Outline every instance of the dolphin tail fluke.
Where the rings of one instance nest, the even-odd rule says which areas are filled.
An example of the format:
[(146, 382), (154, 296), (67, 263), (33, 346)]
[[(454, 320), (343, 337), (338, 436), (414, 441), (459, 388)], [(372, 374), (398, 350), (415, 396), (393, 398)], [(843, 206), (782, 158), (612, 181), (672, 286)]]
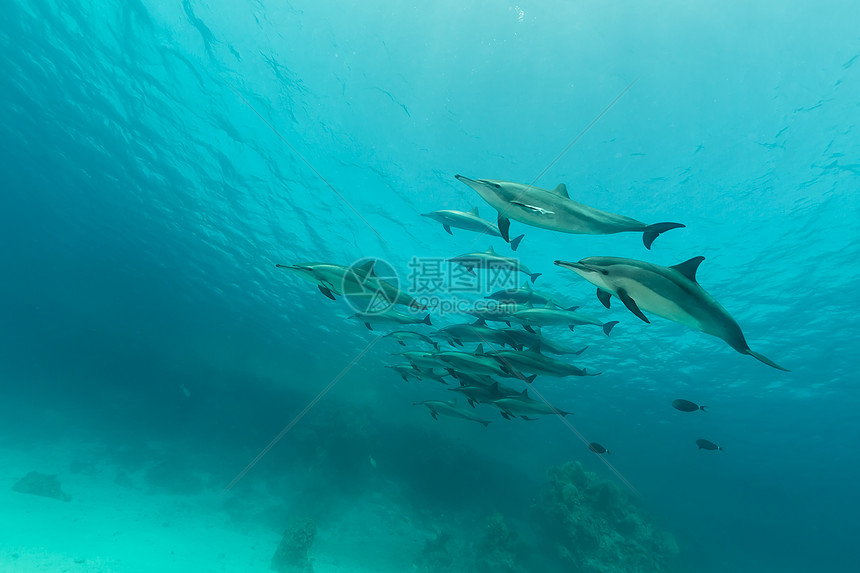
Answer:
[(432, 325), (431, 321), (430, 316), (428, 313), (424, 318), (422, 322), (427, 325)]
[(771, 360), (761, 354), (748, 349), (745, 353), (752, 356), (767, 365), (782, 371), (789, 372), (791, 371), (780, 366)]
[(615, 325), (616, 325), (620, 322), (618, 321), (610, 321), (612, 322), (608, 322), (603, 325), (603, 330), (606, 336), (609, 336), (611, 331)]
[(542, 273), (534, 273), (530, 275), (531, 282), (534, 284), (538, 277), (542, 275)]
[(511, 240), (510, 242), (511, 250), (516, 251), (521, 241), (524, 237), (524, 234), (521, 234), (521, 235)]
[(643, 235), (643, 242), (646, 248), (650, 250), (653, 242), (660, 234), (673, 229), (686, 227), (681, 223), (663, 222), (646, 226)]

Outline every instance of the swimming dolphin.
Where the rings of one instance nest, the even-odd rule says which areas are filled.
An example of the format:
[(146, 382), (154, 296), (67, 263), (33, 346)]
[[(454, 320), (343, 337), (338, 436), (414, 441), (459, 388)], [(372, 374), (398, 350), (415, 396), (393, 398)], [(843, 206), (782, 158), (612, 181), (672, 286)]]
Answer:
[(463, 342), (493, 342), (503, 346), (510, 343), (510, 339), (498, 330), (487, 327), (484, 319), (479, 319), (471, 324), (457, 324), (448, 326), (440, 329), (433, 333), (433, 336), (447, 339), (451, 345), (463, 346)]
[(429, 337), (420, 333), (411, 331), (394, 331), (383, 335), (383, 338), (389, 338), (397, 341), (401, 345), (405, 346), (407, 341), (422, 342), (432, 345), (436, 350), (440, 349), (438, 344)]
[[(423, 216), (441, 222), (446, 232), (453, 235), (451, 227), (482, 233), (497, 237), (502, 237), (497, 225), (480, 217), (478, 212), (478, 208), (476, 207), (467, 212), (456, 210), (441, 210), (420, 214)], [(524, 235), (521, 235), (509, 241), (512, 250), (516, 251), (518, 246)]]
[(358, 312), (348, 318), (357, 320), (363, 323), (369, 330), (373, 330), (372, 324), (383, 325), (394, 325), (423, 324), (432, 325), (429, 313), (422, 318), (412, 316), (392, 309), (388, 309), (380, 312)]
[(527, 308), (519, 310), (509, 317), (510, 321), (519, 323), (532, 332), (534, 327), (557, 325), (568, 326), (571, 331), (577, 325), (592, 325), (601, 326), (607, 337), (618, 321), (604, 323), (598, 319), (581, 313), (575, 312), (578, 307), (571, 307), (567, 309), (560, 308), (548, 303), (544, 308)]
[(416, 371), (432, 370), (437, 367), (447, 366), (447, 364), (437, 357), (438, 352), (410, 351), (395, 354), (407, 359)]
[(648, 225), (632, 218), (600, 210), (571, 200), (564, 184), (560, 184), (552, 191), (528, 185), (496, 180), (475, 180), (459, 175), (454, 175), (458, 180), (472, 188), (499, 213), (498, 226), (503, 238), (508, 238), (510, 218), (532, 226), (573, 234), (611, 234), (623, 232), (643, 232), (643, 241), (647, 249), (662, 232), (685, 226), (678, 223), (665, 222)]
[(563, 417), (574, 413), (562, 410), (550, 405), (543, 401), (535, 400), (529, 397), (527, 389), (520, 394), (492, 401), (491, 404), (499, 408), (502, 412), (502, 416), (508, 419), (518, 416), (527, 419), (528, 414), (543, 415), (550, 415), (557, 414)]
[(302, 262), (291, 265), (276, 264), (276, 267), (292, 271), (300, 277), (317, 285), (321, 293), (332, 300), (336, 300), (335, 295), (341, 295), (379, 301), (389, 304), (399, 304), (425, 311), (425, 306), (420, 305), (412, 296), (376, 275), (374, 271), (375, 260), (370, 260), (360, 265), (352, 266), (345, 266), (331, 263), (309, 262)]
[(520, 271), (528, 275), (533, 284), (542, 273), (533, 273), (523, 264), (516, 259), (499, 255), (490, 246), (487, 251), (467, 253), (448, 260), (451, 262), (458, 263), (467, 269), (470, 273), (474, 273), (474, 268), (485, 269), (508, 269), (516, 271)]
[(386, 364), (385, 367), (393, 370), (399, 374), (404, 381), (408, 381), (412, 378), (419, 380), (421, 379), (419, 375), (417, 370), (411, 365), (397, 364)]
[(540, 331), (532, 332), (511, 328), (498, 330), (509, 338), (511, 346), (521, 351), (524, 347), (530, 347), (539, 346), (541, 350), (558, 355), (571, 354), (578, 355), (583, 353), (589, 346), (586, 346), (577, 350), (552, 341), (543, 336)]
[(432, 417), (437, 420), (439, 413), (451, 417), (456, 417), (477, 422), (482, 424), (486, 427), (491, 422), (482, 419), (470, 411), (457, 406), (456, 401), (446, 401), (428, 400), (426, 401), (413, 403), (413, 405), (424, 405), (429, 409)]
[(469, 404), (474, 408), (476, 403), (487, 403), (492, 401), (519, 394), (519, 392), (509, 387), (500, 385), (498, 382), (494, 382), (491, 386), (481, 385), (462, 385), (458, 387), (450, 388), (447, 390), (461, 393), (466, 397)]
[(764, 356), (750, 349), (737, 323), (725, 309), (696, 282), (696, 270), (705, 257), (699, 256), (673, 266), (665, 267), (631, 259), (612, 257), (590, 257), (578, 262), (555, 261), (556, 265), (570, 269), (598, 287), (597, 297), (609, 309), (611, 294), (617, 296), (629, 310), (645, 322), (650, 322), (644, 314), (643, 310), (720, 338), (741, 354), (747, 354), (776, 369), (788, 371)]
[[(486, 353), (500, 362), (507, 369), (556, 377), (577, 376), (598, 376), (600, 372), (594, 373), (548, 356), (541, 354), (539, 345), (523, 351), (508, 350), (494, 351)], [(526, 382), (531, 382), (534, 377), (530, 377)]]
[(544, 306), (548, 304), (552, 304), (561, 307), (565, 306), (551, 295), (540, 291), (534, 290), (528, 282), (523, 287), (517, 288), (510, 288), (495, 292), (485, 297), (487, 299), (495, 300), (501, 303), (530, 304)]
[(449, 364), (453, 369), (468, 372), (468, 373), (506, 376), (510, 376), (512, 371), (491, 357), (484, 354), (482, 345), (479, 345), (477, 349), (474, 353), (458, 351), (444, 351), (434, 354), (441, 360)]

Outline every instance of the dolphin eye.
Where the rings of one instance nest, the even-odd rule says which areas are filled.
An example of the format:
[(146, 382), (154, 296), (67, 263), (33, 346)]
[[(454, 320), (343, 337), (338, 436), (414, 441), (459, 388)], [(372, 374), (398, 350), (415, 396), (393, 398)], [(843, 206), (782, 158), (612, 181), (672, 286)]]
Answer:
[(609, 275), (609, 271), (604, 269), (601, 269), (600, 271), (604, 276), (608, 276)]

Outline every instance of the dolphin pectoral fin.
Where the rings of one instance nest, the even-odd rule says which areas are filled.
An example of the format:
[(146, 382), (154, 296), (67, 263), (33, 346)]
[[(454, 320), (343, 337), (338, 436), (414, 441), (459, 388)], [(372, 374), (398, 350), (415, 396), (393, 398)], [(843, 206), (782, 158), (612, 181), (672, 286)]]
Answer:
[(650, 250), (653, 242), (660, 234), (673, 229), (686, 227), (682, 224), (669, 222), (663, 222), (646, 226), (643, 235), (643, 242), (646, 248)]
[(490, 423), (490, 421), (479, 420), (479, 421), (484, 427), (488, 427), (488, 426)]
[(577, 356), (582, 354), (589, 346), (586, 346), (576, 352), (573, 352), (572, 354)]
[(403, 341), (401, 340), (397, 342), (399, 343), (399, 344), (403, 346), (406, 346), (406, 343)]
[(520, 243), (524, 237), (524, 234), (522, 234), (510, 241), (511, 250), (516, 251)]
[(454, 235), (453, 234), (449, 225), (445, 224), (443, 224), (443, 227), (446, 232), (452, 235)]
[(509, 232), (510, 226), (510, 220), (500, 213), (499, 213), (497, 222), (500, 233), (502, 237), (506, 242), (510, 242)]
[(746, 353), (752, 356), (767, 365), (779, 370), (787, 372), (791, 372), (790, 370), (782, 367), (766, 357), (758, 353), (748, 349)]
[(609, 336), (611, 331), (615, 325), (619, 323), (619, 321), (612, 321), (605, 323), (603, 326), (603, 330), (606, 336)]
[(438, 412), (434, 411), (436, 410), (431, 410), (430, 413), (434, 420), (438, 420)]
[(373, 329), (370, 323), (368, 322), (364, 322), (364, 323), (367, 328), (367, 329), (372, 331)]
[(570, 331), (574, 331), (575, 325), (573, 324), (569, 324), (568, 326)]
[(535, 330), (529, 325), (525, 324), (527, 325), (523, 325), (524, 330), (533, 334), (536, 334)]
[(628, 309), (629, 310), (646, 323), (651, 323), (645, 315), (644, 315), (635, 302), (627, 293), (626, 289), (618, 289), (616, 292), (617, 295)]
[(611, 293), (602, 289), (598, 288), (597, 291), (597, 296), (600, 302), (608, 309), (610, 308), (610, 303)]
[(468, 399), (467, 401), (472, 408), (475, 408), (476, 405), (474, 400), (472, 399)]
[(335, 296), (334, 295), (331, 291), (331, 290), (322, 285), (318, 285), (318, 288), (323, 295), (332, 300), (336, 300)]

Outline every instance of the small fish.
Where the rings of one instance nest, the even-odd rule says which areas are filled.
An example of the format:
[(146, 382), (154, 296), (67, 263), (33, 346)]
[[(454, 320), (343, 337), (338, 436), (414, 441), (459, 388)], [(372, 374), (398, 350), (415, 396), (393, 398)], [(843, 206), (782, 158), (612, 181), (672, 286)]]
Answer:
[(687, 412), (691, 412), (695, 411), (700, 410), (704, 412), (707, 406), (700, 406), (690, 401), (683, 399), (677, 399), (672, 402), (672, 406), (676, 409), (680, 411)]
[(715, 450), (723, 451), (723, 447), (717, 445), (710, 441), (705, 439), (697, 439), (696, 442), (698, 449)]
[(611, 452), (600, 444), (595, 442), (589, 444), (589, 449), (593, 452), (597, 454), (608, 454)]

